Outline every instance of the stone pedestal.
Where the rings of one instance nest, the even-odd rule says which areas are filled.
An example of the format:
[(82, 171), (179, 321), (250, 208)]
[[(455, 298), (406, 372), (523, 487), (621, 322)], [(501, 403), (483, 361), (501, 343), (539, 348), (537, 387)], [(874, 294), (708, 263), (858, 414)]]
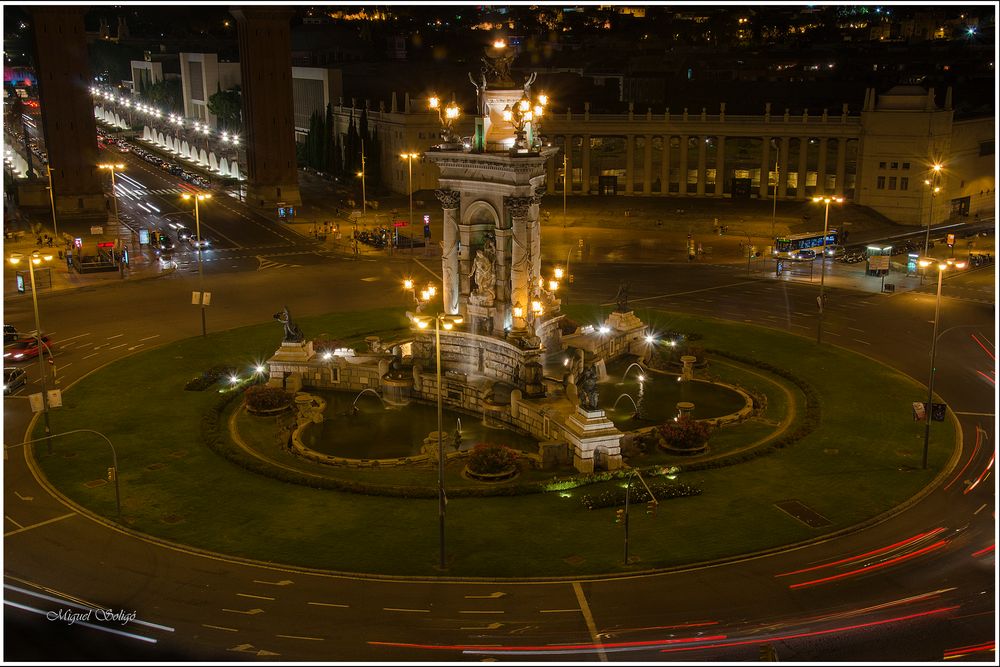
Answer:
[(579, 472), (592, 473), (597, 467), (596, 457), (603, 459), (606, 468), (612, 470), (620, 468), (622, 464), (620, 441), (622, 434), (606, 416), (604, 410), (585, 410), (578, 406), (573, 414), (568, 417), (565, 423), (566, 437), (573, 451), (574, 466)]
[(314, 355), (313, 345), (312, 341), (305, 342), (282, 342), (280, 347), (270, 361), (275, 362), (305, 362), (310, 360)]
[(697, 357), (692, 355), (685, 355), (680, 357), (680, 361), (682, 362), (682, 381), (689, 381), (694, 379), (694, 365), (697, 360)]
[(624, 332), (643, 327), (645, 326), (639, 318), (635, 315), (633, 311), (624, 312), (614, 311), (608, 315), (606, 322), (607, 326), (618, 331)]

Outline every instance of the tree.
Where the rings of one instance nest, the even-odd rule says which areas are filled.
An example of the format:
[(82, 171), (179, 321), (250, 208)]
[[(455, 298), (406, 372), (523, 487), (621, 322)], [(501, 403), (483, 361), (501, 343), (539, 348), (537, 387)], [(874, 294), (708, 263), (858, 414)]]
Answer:
[(154, 83), (149, 86), (147, 92), (147, 97), (150, 102), (157, 106), (165, 107), (168, 112), (176, 112), (181, 113), (183, 109), (183, 101), (181, 89), (181, 81), (178, 79), (165, 79)]
[(334, 129), (334, 121), (332, 105), (328, 103), (326, 110), (323, 132), (322, 145), (322, 170), (330, 173), (333, 160), (333, 146), (332, 137)]
[(225, 91), (220, 90), (209, 97), (207, 106), (210, 113), (216, 116), (222, 127), (227, 130), (239, 129), (241, 125), (242, 100), (240, 87), (236, 86), (232, 89)]

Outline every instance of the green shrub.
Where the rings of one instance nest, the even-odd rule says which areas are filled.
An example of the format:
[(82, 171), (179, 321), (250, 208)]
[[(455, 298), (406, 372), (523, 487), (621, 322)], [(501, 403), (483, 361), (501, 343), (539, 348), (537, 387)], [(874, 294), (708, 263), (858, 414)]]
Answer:
[(279, 409), (287, 406), (291, 404), (293, 397), (291, 393), (279, 387), (272, 387), (264, 385), (254, 385), (247, 388), (244, 393), (244, 397), (247, 407), (252, 411), (266, 411)]
[(505, 446), (493, 444), (478, 444), (471, 451), (467, 465), (470, 471), (477, 474), (498, 474), (508, 471), (517, 464), (517, 452)]
[(656, 429), (660, 439), (668, 446), (674, 449), (697, 449), (702, 447), (709, 439), (711, 432), (711, 427), (707, 424), (696, 420), (686, 415), (674, 421), (667, 422)]

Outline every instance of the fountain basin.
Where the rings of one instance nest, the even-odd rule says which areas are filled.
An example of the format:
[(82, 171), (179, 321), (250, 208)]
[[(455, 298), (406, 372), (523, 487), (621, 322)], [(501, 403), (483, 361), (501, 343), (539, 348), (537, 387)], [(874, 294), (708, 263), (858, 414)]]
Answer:
[[(428, 434), (437, 431), (437, 413), (435, 404), (412, 402), (405, 406), (384, 406), (373, 394), (366, 394), (356, 397), (352, 393), (331, 391), (312, 392), (327, 400), (322, 423), (307, 426), (301, 433), (302, 446), (318, 454), (353, 460), (390, 459), (420, 457), (423, 443)], [(485, 426), (473, 416), (445, 408), (441, 424), (449, 437), (445, 443), (446, 452), (464, 451), (482, 443), (500, 444), (514, 449), (533, 453), (537, 451), (537, 440), (529, 436)], [(461, 441), (457, 450), (454, 446), (454, 431), (462, 417)]]

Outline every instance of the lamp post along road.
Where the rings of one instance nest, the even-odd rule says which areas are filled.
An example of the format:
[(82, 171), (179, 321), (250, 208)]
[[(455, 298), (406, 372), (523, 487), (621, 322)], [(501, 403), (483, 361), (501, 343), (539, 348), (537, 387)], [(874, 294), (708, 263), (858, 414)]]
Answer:
[(922, 468), (926, 470), (928, 461), (929, 441), (935, 369), (936, 346), (938, 338), (939, 319), (943, 278), (944, 272), (950, 268), (960, 269), (965, 267), (965, 262), (957, 262), (953, 259), (942, 261), (936, 261), (929, 258), (923, 258), (919, 263), (923, 268), (936, 263), (938, 268), (938, 277), (933, 326), (933, 332), (930, 357), (930, 366), (928, 382), (928, 401), (924, 412), (925, 426), (922, 462)]
[[(401, 158), (407, 160), (408, 164), (408, 183), (409, 205), (409, 217), (408, 224), (412, 230), (413, 222), (413, 199), (412, 176), (412, 165), (413, 159), (418, 158), (419, 154), (410, 152), (410, 153), (399, 154)], [(391, 255), (392, 239), (390, 239), (390, 253)], [(394, 233), (398, 228), (399, 227), (394, 227)]]
[(196, 230), (196, 240), (198, 255), (199, 299), (201, 314), (202, 336), (206, 336), (206, 294), (203, 288), (203, 277), (202, 258), (203, 246), (200, 231), (200, 224), (199, 201), (211, 199), (211, 194), (207, 193), (200, 193), (193, 195), (186, 194), (181, 196), (185, 200), (194, 199)]
[(366, 215), (366, 197), (365, 174), (365, 161), (364, 146), (362, 141), (361, 148), (361, 170), (359, 174), (361, 178), (362, 192), (362, 219), (364, 219)]
[[(45, 439), (48, 451), (51, 455), (52, 449), (51, 441), (49, 437), (51, 432), (48, 408), (47, 384), (46, 380), (47, 372), (45, 367), (44, 352), (47, 347), (43, 346), (38, 304), (34, 265), (52, 259), (52, 254), (43, 254), (35, 250), (27, 259), (30, 281), (36, 332), (36, 342), (38, 353), (40, 377), (42, 393), (42, 406), (44, 425)], [(8, 260), (14, 265), (18, 264), (23, 256), (19, 253), (13, 253)]]
[[(925, 186), (927, 186), (930, 192), (930, 204), (925, 235), (925, 240), (924, 257), (929, 257), (929, 238), (934, 209), (934, 201), (935, 195), (942, 189), (937, 185), (943, 165), (939, 163), (934, 163), (931, 168), (931, 178), (924, 181)], [(922, 286), (924, 277), (922, 273), (920, 278)]]
[(817, 203), (823, 202), (825, 206), (823, 241), (821, 252), (821, 278), (820, 293), (818, 299), (818, 308), (819, 312), (817, 334), (817, 344), (822, 343), (822, 329), (824, 306), (824, 293), (825, 279), (826, 253), (829, 217), (829, 208), (831, 202), (842, 203), (845, 199), (839, 196), (829, 197), (819, 197), (813, 197), (813, 201)]
[(112, 195), (114, 211), (114, 216), (116, 228), (116, 235), (121, 246), (121, 234), (117, 200), (117, 193), (115, 175), (116, 170), (123, 170), (125, 165), (120, 163), (104, 163), (98, 165), (99, 168), (109, 170), (111, 174)]
[(567, 224), (567, 196), (569, 184), (569, 178), (567, 172), (567, 164), (568, 156), (564, 151), (563, 162), (563, 227), (565, 228)]
[[(445, 459), (442, 434), (443, 424), (442, 380), (440, 334), (440, 330), (443, 325), (446, 330), (452, 329), (454, 325), (462, 323), (463, 317), (442, 313), (433, 317), (435, 328), (435, 347), (437, 391), (437, 437), (438, 451), (439, 531), (439, 552), (440, 558), (439, 565), (442, 570), (446, 568), (445, 533), (445, 508), (446, 502), (444, 484), (444, 469)], [(414, 317), (417, 326), (422, 329), (430, 325), (430, 317)]]
[(54, 191), (52, 185), (52, 170), (50, 165), (46, 165), (47, 174), (49, 183), (48, 187), (50, 198), (50, 202), (54, 234), (58, 243), (59, 238), (56, 215), (56, 211), (54, 203)]

